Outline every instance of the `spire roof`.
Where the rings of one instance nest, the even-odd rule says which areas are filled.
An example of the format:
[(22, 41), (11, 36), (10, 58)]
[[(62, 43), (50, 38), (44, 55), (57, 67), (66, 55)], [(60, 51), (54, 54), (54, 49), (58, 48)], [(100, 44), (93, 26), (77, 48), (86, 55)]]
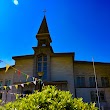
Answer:
[(37, 34), (49, 33), (49, 32), (46, 19), (45, 14), (44, 17), (40, 26), (39, 30)]

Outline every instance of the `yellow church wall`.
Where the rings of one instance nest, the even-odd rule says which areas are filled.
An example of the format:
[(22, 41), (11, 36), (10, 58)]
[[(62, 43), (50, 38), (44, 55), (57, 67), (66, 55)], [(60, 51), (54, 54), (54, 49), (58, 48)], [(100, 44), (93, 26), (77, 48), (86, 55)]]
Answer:
[(70, 90), (71, 94), (72, 92), (74, 96), (74, 83), (73, 68), (73, 57), (71, 56), (67, 57), (69, 56), (63, 56), (65, 57), (61, 56), (57, 56), (59, 57), (51, 57), (51, 61), (50, 59), (51, 63), (51, 81), (67, 81), (68, 83), (68, 90)]
[[(16, 60), (16, 64), (13, 68), (11, 67), (9, 68), (7, 72), (5, 72), (5, 68), (0, 70), (0, 81), (4, 82), (2, 84), (4, 87), (5, 85), (5, 80), (11, 80), (11, 85), (20, 84), (20, 82), (26, 82), (26, 77), (24, 77), (22, 73), (21, 73), (19, 77), (17, 69), (18, 70), (20, 70), (20, 72), (23, 72), (26, 74), (30, 75), (31, 77), (33, 74), (33, 59), (19, 59), (21, 60)], [(21, 93), (21, 90), (20, 89), (16, 89), (13, 85), (12, 88), (12, 89), (8, 91), (7, 95), (6, 92), (7, 91), (2, 88), (1, 93), (2, 91), (2, 101), (6, 102), (10, 101), (14, 101), (15, 99), (15, 95), (11, 94), (12, 93)], [(15, 69), (13, 69), (14, 67)], [(17, 70), (15, 70), (16, 68)]]
[[(94, 72), (92, 63), (80, 63), (76, 62), (78, 63), (74, 62), (74, 73), (76, 77), (79, 76), (84, 76), (85, 77), (86, 87), (89, 87), (89, 77), (94, 76)], [(97, 63), (95, 65), (95, 71), (97, 76), (98, 86), (101, 87), (102, 86), (101, 81), (101, 77), (108, 77), (109, 79), (109, 83), (110, 81), (110, 65), (109, 64), (105, 64)]]
[[(84, 101), (89, 102), (91, 101), (90, 94), (91, 91), (96, 91), (96, 88), (94, 88), (90, 87), (89, 82), (89, 77), (94, 76), (94, 72), (92, 62), (91, 63), (79, 62), (74, 62), (74, 68), (75, 80), (76, 92), (76, 96), (79, 97), (83, 97)], [(109, 96), (110, 92), (110, 64), (100, 63), (95, 63), (95, 69), (97, 77), (98, 86), (98, 90), (100, 91), (104, 91), (105, 95), (105, 102), (99, 102), (101, 103), (101, 107), (102, 106), (110, 107), (110, 94)], [(76, 81), (76, 77), (79, 76), (84, 76), (85, 78), (85, 87), (77, 87)], [(109, 86), (107, 87), (102, 87), (101, 77), (108, 77), (109, 81)]]
[[(2, 86), (5, 86), (5, 81), (7, 80), (11, 80), (11, 86), (13, 83), (13, 77), (15, 73), (15, 71), (10, 67), (7, 72), (5, 72), (5, 68), (0, 70), (0, 81), (2, 81)], [(0, 91), (2, 92), (2, 101), (5, 101), (3, 102), (7, 101), (11, 101), (13, 96), (9, 93), (12, 93), (13, 91), (14, 90), (9, 90), (7, 96), (6, 95), (6, 90), (3, 89), (3, 87)], [(6, 99), (6, 97), (7, 97), (7, 98)]]
[(19, 70), (21, 70), (19, 71), (23, 73), (20, 74), (20, 78), (17, 71), (15, 72), (17, 72), (14, 76), (14, 82), (26, 82), (26, 77), (22, 74), (24, 73), (32, 77), (33, 75), (33, 58), (30, 58), (26, 59), (20, 59), (16, 60), (16, 61), (15, 65), (16, 63), (15, 68)]

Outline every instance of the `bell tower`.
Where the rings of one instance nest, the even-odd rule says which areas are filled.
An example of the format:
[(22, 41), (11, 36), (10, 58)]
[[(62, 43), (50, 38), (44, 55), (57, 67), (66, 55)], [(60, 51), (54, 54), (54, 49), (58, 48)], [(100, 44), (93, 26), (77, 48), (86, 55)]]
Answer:
[(38, 41), (38, 46), (37, 44), (38, 47), (45, 46), (50, 46), (51, 41), (52, 42), (49, 32), (47, 24), (45, 14), (44, 17), (38, 32), (36, 36), (36, 37)]
[[(53, 53), (53, 50), (51, 46), (50, 45), (51, 41), (52, 42), (48, 28), (48, 27), (45, 15), (44, 16), (44, 17), (41, 24), (37, 34), (36, 37), (36, 38), (38, 41), (37, 47), (33, 47), (33, 48), (36, 54), (36, 50), (38, 54), (40, 52), (40, 50), (45, 51), (45, 49)], [(38, 53), (38, 51), (39, 51), (39, 52)]]
[(37, 73), (40, 72), (44, 72), (43, 79), (45, 81), (49, 81), (51, 80), (50, 67), (50, 60), (51, 56), (50, 58), (51, 54), (52, 54), (54, 53), (52, 48), (50, 44), (51, 44), (52, 40), (50, 36), (50, 34), (48, 29), (47, 20), (46, 22), (46, 17), (44, 14), (44, 16), (39, 29), (37, 35), (36, 33), (36, 38), (38, 41), (37, 47), (33, 47), (34, 53), (34, 62), (33, 75), (36, 77), (38, 77)]

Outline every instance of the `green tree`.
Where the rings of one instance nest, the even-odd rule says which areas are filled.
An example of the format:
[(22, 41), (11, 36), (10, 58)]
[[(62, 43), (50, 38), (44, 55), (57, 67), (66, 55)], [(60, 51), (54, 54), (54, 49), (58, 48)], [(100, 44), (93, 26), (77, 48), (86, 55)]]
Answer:
[(27, 95), (27, 96), (23, 98), (19, 98), (14, 102), (10, 102), (4, 105), (4, 107), (5, 109), (2, 109), (4, 110), (6, 109), (7, 110), (96, 110), (99, 108), (96, 108), (94, 103), (89, 103), (91, 104), (85, 103), (83, 102), (82, 98), (74, 98), (73, 100), (72, 95), (69, 91), (62, 91), (55, 88), (57, 87), (53, 86), (45, 86), (42, 91), (42, 92), (35, 91), (35, 93), (33, 94)]

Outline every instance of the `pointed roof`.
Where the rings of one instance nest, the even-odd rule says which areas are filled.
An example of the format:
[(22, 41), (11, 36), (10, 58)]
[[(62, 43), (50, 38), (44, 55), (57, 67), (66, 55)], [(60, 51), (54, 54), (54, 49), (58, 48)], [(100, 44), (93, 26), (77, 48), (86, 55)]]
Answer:
[(44, 17), (40, 26), (39, 30), (37, 34), (48, 33), (49, 33), (49, 32), (46, 19), (45, 14)]

